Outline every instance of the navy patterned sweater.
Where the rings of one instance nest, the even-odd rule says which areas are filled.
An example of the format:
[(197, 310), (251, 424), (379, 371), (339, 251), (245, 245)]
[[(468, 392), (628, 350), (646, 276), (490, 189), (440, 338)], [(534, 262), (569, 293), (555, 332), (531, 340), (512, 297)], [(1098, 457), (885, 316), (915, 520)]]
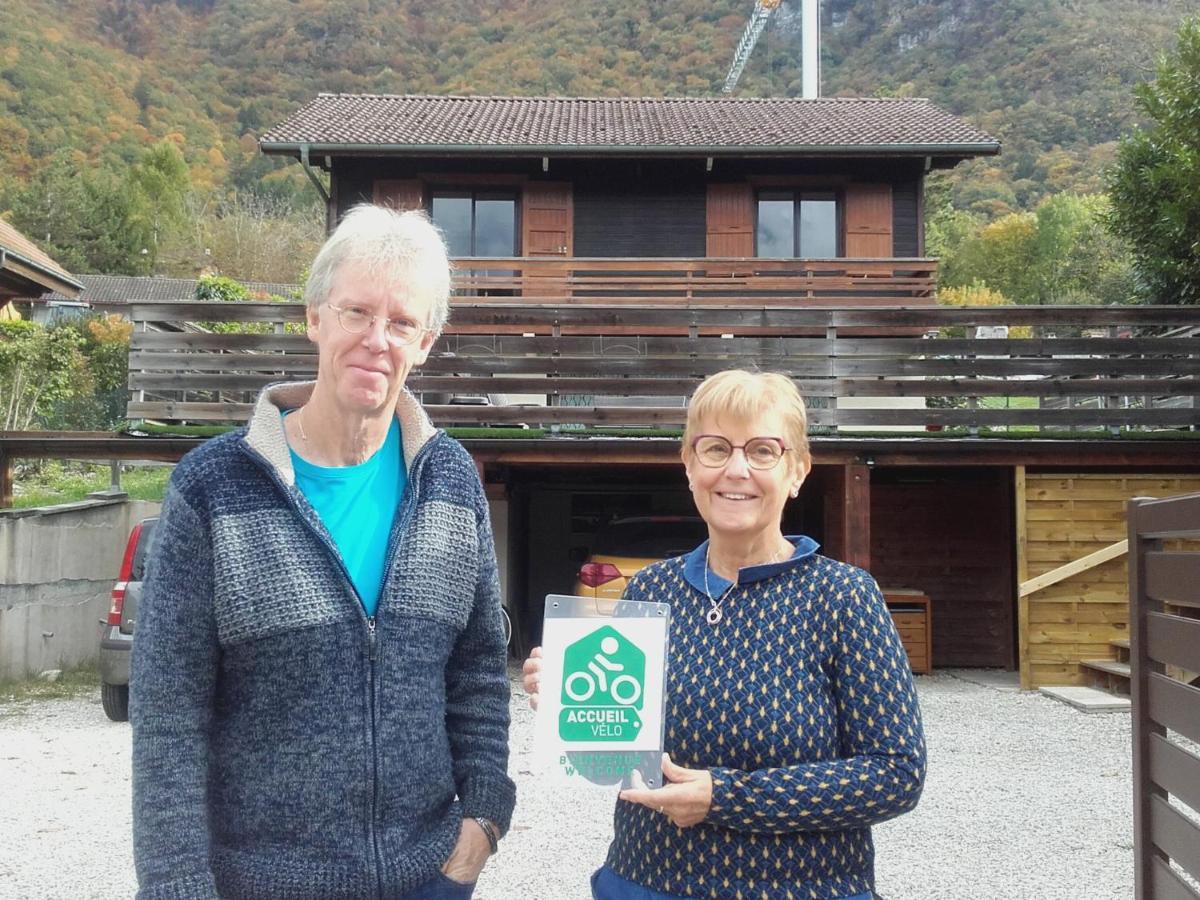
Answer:
[[(654, 564), (634, 577), (624, 595), (629, 599), (671, 603), (672, 618), (666, 706), (665, 749), (677, 764), (711, 771), (714, 802), (706, 821), (687, 830), (674, 827), (667, 818), (642, 805), (618, 801), (608, 865), (625, 878), (672, 896), (721, 898), (840, 898), (874, 890), (872, 825), (912, 809), (919, 800), (925, 773), (925, 750), (916, 694), (905, 652), (875, 581), (860, 569), (815, 554), (815, 544), (802, 537), (793, 560), (761, 570), (746, 569), (724, 597), (722, 622), (711, 626), (704, 617), (711, 604), (690, 569), (703, 570), (703, 546), (691, 555)], [(713, 578), (713, 594), (729, 583)]]
[(508, 680), (492, 531), (476, 468), (463, 447), (435, 428), (407, 392), (397, 407), (410, 481), (391, 533), (384, 586), (375, 618), (367, 618), (328, 533), (295, 484), (279, 409), (302, 405), (312, 385), (285, 385), (263, 392), (248, 428), (212, 440), (186, 456), (172, 475), (152, 550), (132, 660), (134, 843), (141, 898), (392, 898), (433, 877), (449, 856), (465, 816), (485, 816), (507, 829), (516, 791), (507, 774)]

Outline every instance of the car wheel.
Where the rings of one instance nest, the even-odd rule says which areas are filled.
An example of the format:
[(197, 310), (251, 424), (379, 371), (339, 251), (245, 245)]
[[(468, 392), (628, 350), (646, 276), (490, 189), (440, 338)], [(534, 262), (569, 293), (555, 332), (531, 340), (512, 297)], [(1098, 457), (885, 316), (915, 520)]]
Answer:
[(101, 696), (103, 709), (109, 719), (115, 722), (127, 722), (129, 717), (128, 711), (129, 691), (129, 685), (115, 685), (101, 682)]

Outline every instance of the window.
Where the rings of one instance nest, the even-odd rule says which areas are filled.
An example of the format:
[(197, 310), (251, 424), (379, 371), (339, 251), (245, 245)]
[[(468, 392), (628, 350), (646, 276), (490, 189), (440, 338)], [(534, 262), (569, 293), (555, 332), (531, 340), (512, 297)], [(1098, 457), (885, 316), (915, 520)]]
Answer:
[(517, 201), (515, 193), (488, 191), (433, 191), (431, 205), (431, 218), (444, 232), (451, 257), (509, 257), (518, 255), (517, 238)]
[(792, 191), (764, 191), (759, 193), (756, 206), (756, 257), (800, 258), (833, 258), (839, 256), (838, 202), (834, 192)]

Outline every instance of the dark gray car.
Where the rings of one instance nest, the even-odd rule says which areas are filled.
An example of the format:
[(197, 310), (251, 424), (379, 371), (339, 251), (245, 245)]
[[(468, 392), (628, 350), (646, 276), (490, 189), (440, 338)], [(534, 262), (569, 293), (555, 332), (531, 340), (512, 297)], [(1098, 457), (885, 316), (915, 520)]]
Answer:
[(152, 537), (158, 518), (154, 517), (145, 520), (134, 527), (130, 534), (118, 578), (112, 592), (112, 603), (106, 620), (102, 620), (103, 628), (100, 645), (101, 698), (105, 713), (112, 721), (123, 722), (128, 720), (130, 657), (139, 602), (142, 594), (145, 566)]

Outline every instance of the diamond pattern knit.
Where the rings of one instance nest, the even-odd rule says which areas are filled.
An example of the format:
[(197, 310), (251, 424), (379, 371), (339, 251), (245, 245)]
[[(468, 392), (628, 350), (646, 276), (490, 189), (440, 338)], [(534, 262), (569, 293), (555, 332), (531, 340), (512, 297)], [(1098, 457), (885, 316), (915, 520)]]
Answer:
[(731, 587), (722, 605), (724, 619), (714, 627), (704, 620), (710, 601), (684, 579), (684, 557), (653, 564), (632, 580), (625, 597), (672, 604), (671, 644), (667, 688), (665, 749), (679, 765), (710, 770), (714, 782), (712, 807), (706, 821), (690, 829), (675, 828), (666, 817), (644, 806), (618, 801), (608, 864), (622, 876), (659, 892), (691, 898), (839, 898), (874, 889), (873, 848), (869, 826), (912, 809), (920, 798), (925, 770), (925, 750), (916, 695), (904, 650), (878, 588), (866, 571), (813, 554), (772, 577)]

